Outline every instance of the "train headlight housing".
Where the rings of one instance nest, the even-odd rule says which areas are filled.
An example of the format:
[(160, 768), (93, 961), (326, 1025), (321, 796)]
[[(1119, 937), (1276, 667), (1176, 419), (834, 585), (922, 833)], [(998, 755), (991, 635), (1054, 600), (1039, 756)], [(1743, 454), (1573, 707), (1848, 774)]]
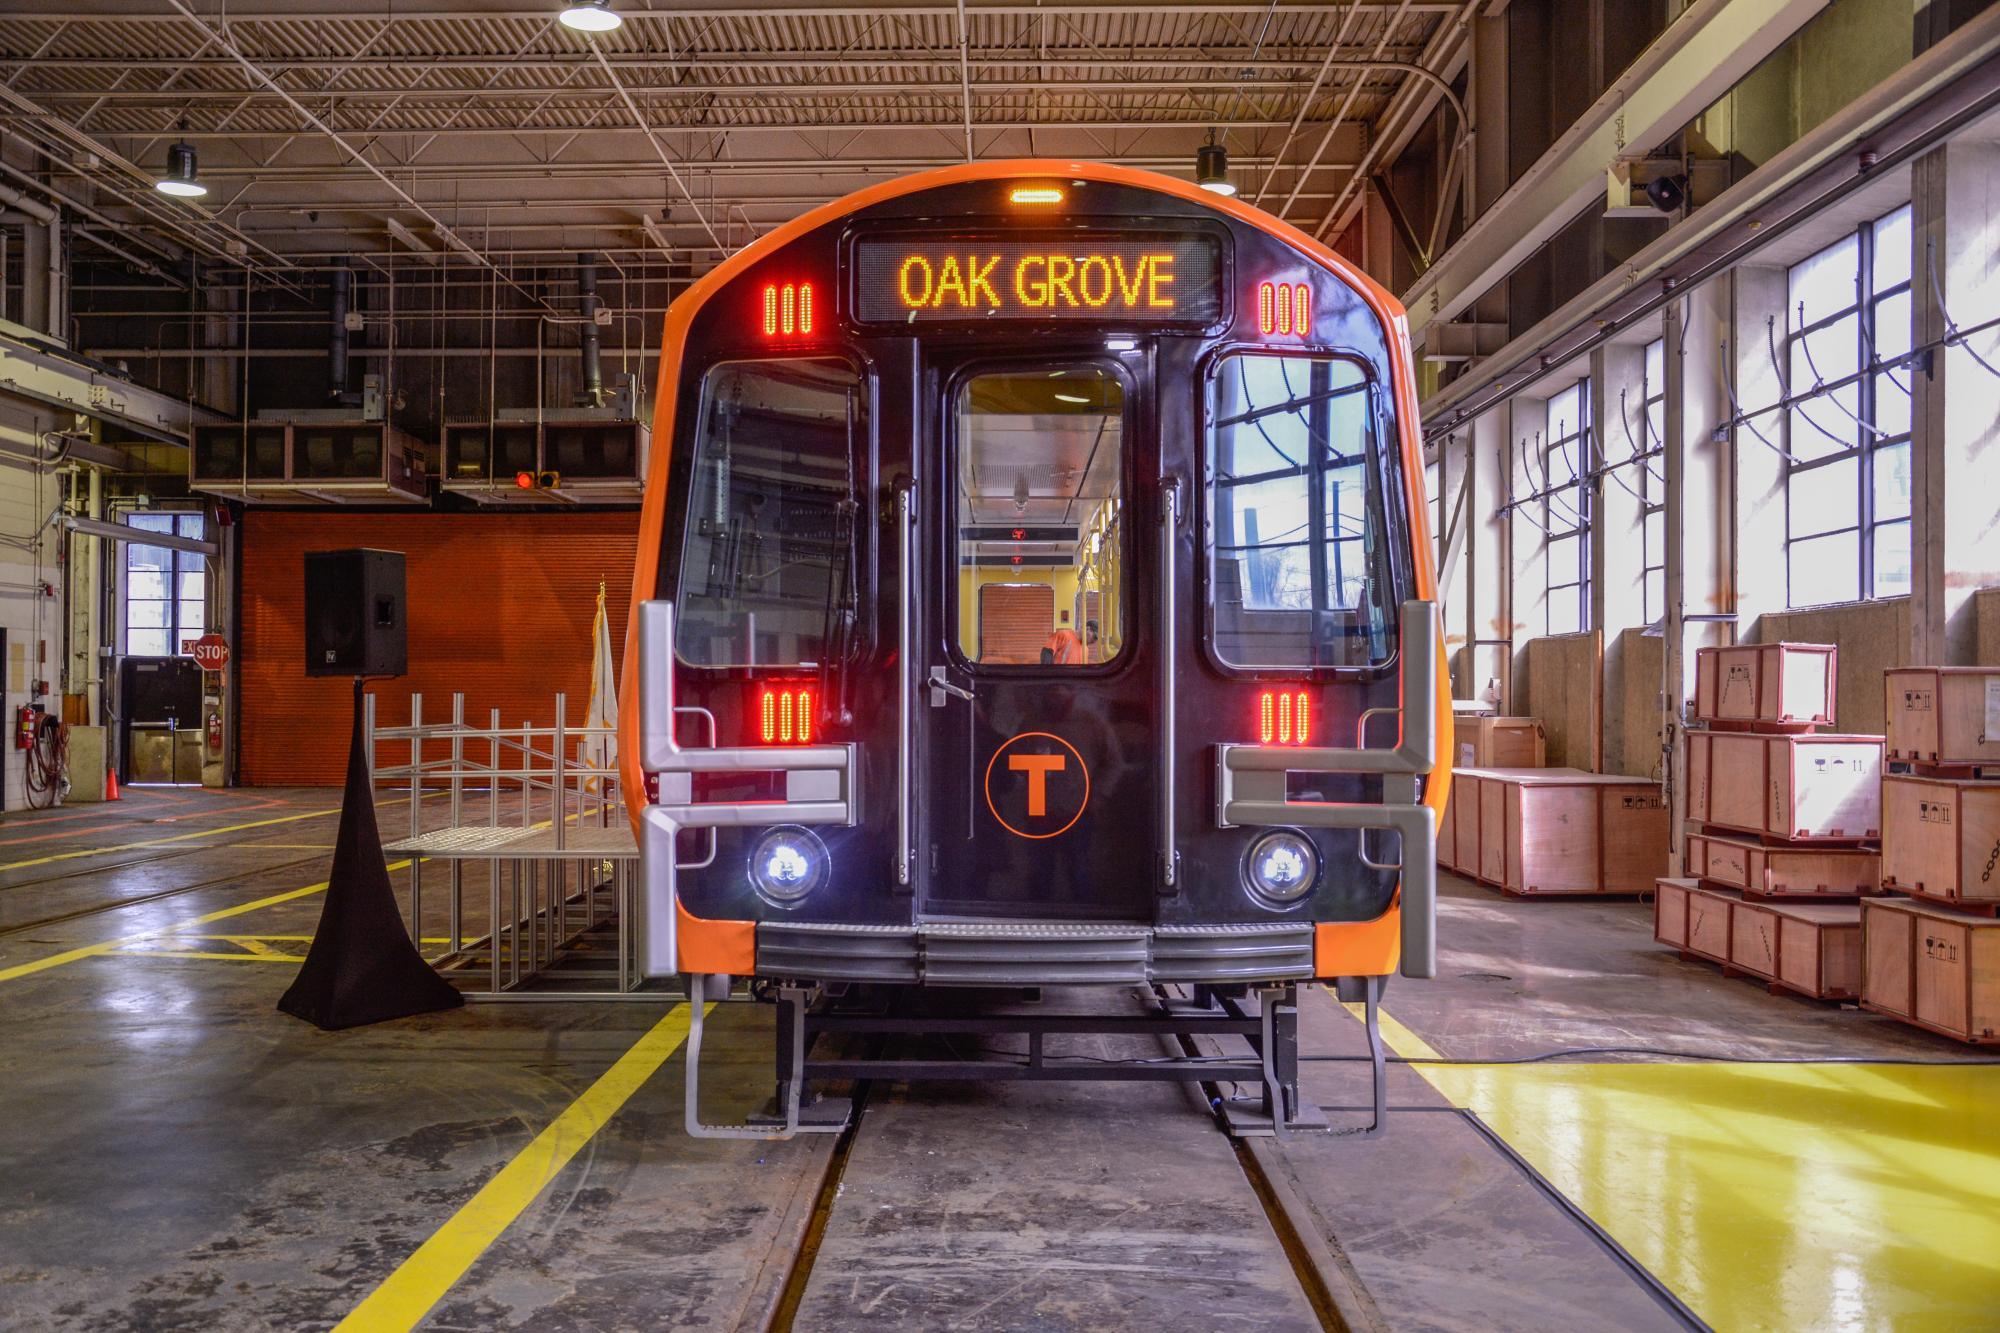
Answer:
[(795, 906), (823, 884), (830, 870), (830, 857), (824, 843), (807, 828), (781, 825), (768, 831), (755, 844), (750, 857), (749, 872), (752, 885), (762, 898), (780, 907)]
[(1281, 829), (1264, 833), (1251, 844), (1244, 861), (1244, 877), (1252, 896), (1269, 906), (1290, 907), (1308, 895), (1317, 883), (1320, 871), (1319, 855), (1310, 840), (1295, 830)]

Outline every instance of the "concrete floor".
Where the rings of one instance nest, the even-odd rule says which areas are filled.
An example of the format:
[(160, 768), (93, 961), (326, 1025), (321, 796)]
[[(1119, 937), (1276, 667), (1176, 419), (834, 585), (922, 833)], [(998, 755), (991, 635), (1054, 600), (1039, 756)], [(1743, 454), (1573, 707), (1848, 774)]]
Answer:
[[(1964, 1135), (2000, 1091), (1999, 1068), (1958, 1064), (1959, 1102), (1937, 1095), (1915, 1148), (1948, 1154), (1921, 1167), (1883, 1157), (1852, 1171), (1786, 1142), (1814, 1118), (1793, 1087), (1788, 1121), (1720, 1084), (1773, 1066), (1609, 1063), (1391, 1067), (1392, 1131), (1382, 1139), (1303, 1136), (1257, 1149), (1295, 1238), (1280, 1238), (1237, 1158), (1191, 1090), (1118, 1084), (878, 1086), (845, 1153), (827, 1136), (780, 1144), (693, 1140), (681, 1133), (682, 1054), (605, 1093), (674, 1019), (653, 1003), (479, 1004), (448, 1014), (329, 1035), (273, 1011), (317, 918), (337, 795), (326, 791), (130, 791), (124, 802), (0, 820), (0, 1107), (8, 1188), (0, 1192), (0, 1328), (330, 1328), (369, 1301), (355, 1327), (602, 1329), (906, 1326), (928, 1328), (1321, 1327), (1295, 1263), (1305, 1263), (1349, 1327), (1672, 1328), (1681, 1322), (1603, 1241), (1466, 1117), (1467, 1107), (1717, 1327), (1971, 1327), (2000, 1306), (2000, 1269), (1977, 1217), (2000, 1216), (2000, 1160)], [(1440, 981), (1391, 985), (1392, 1037), (1401, 1053), (1499, 1061), (1564, 1047), (1640, 1045), (1745, 1058), (1965, 1061), (1972, 1052), (1874, 1016), (1777, 996), (1657, 948), (1644, 905), (1617, 901), (1517, 902), (1447, 879)], [(1813, 1269), (1817, 1192), (1842, 1216), (1848, 1178), (1892, 1198), (1891, 1183), (1984, 1249), (1946, 1257), (1838, 1255), (1846, 1276)], [(1674, 1154), (1703, 1141), (1674, 1106), (1677, 1090), (1700, 1088), (1705, 1105), (1762, 1117), (1768, 1140), (1725, 1148), (1811, 1165), (1762, 1213)], [(731, 1003), (712, 1012), (703, 1076), (710, 1118), (743, 1114), (768, 1091), (770, 1009)], [(1321, 991), (1302, 1004), (1308, 1092), (1339, 1128), (1358, 1124), (1365, 1091), (1360, 1023)], [(1696, 1243), (1724, 1213), (1788, 1229), (1764, 1246)], [(1847, 1112), (1870, 1103), (1842, 1066), (1797, 1066)], [(1882, 1143), (1866, 1116), (1842, 1121), (1846, 1146)], [(1063, 996), (1069, 1008), (1129, 1006), (1130, 995)], [(1692, 1181), (1682, 1196), (1656, 1197), (1662, 1176)], [(580, 1105), (602, 1121), (569, 1131)], [(840, 1186), (814, 1217), (830, 1170)]]

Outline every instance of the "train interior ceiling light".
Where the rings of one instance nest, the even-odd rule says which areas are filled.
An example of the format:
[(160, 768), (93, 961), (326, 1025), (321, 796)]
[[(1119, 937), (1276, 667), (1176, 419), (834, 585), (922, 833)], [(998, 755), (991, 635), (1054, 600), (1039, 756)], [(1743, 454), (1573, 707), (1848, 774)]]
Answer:
[(578, 31), (589, 33), (601, 33), (613, 31), (622, 26), (623, 18), (610, 8), (609, 0), (573, 0), (560, 11), (559, 21), (565, 26)]

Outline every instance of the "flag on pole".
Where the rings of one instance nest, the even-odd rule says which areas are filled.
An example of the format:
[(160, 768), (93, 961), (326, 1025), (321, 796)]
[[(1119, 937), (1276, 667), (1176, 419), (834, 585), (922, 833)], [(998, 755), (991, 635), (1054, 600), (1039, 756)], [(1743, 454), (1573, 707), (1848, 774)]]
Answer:
[[(616, 730), (618, 723), (618, 700), (607, 608), (605, 583), (600, 582), (593, 631), (594, 645), (590, 696), (586, 724), (591, 730), (582, 743), (580, 759), (586, 766), (608, 773), (615, 767), (617, 758)], [(585, 788), (596, 795), (604, 789), (600, 779), (588, 778)]]

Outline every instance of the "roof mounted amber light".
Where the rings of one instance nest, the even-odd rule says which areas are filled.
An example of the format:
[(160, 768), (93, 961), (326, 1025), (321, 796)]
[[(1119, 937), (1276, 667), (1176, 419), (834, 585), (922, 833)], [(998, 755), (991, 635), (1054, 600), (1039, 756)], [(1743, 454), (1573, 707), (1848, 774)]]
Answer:
[(1064, 199), (1064, 192), (1061, 188), (1051, 185), (1015, 186), (1010, 193), (1010, 202), (1019, 205), (1059, 205)]

